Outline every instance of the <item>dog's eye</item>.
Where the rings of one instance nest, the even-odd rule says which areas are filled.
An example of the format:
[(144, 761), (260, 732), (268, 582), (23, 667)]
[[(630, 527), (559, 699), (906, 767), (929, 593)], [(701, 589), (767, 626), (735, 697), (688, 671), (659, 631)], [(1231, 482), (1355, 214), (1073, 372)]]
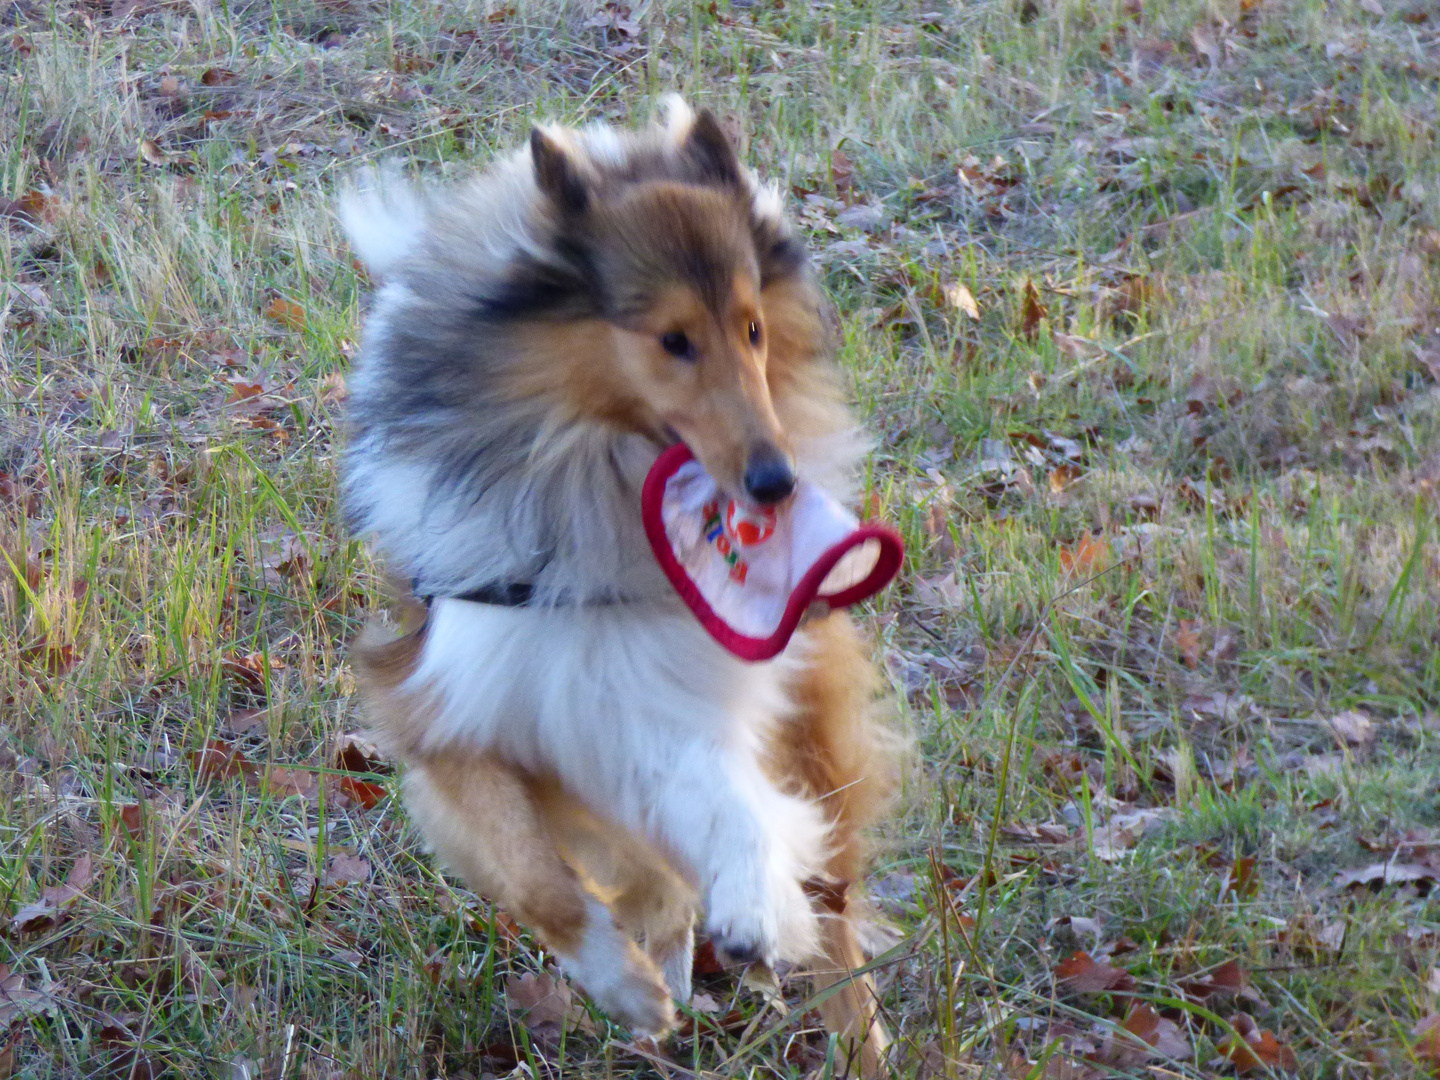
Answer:
[(748, 326), (749, 339), (752, 346), (758, 346), (760, 339), (760, 328), (756, 322), (751, 321)]
[(672, 355), (680, 358), (689, 359), (693, 358), (693, 350), (687, 336), (681, 332), (671, 332), (661, 336), (660, 343), (665, 350)]

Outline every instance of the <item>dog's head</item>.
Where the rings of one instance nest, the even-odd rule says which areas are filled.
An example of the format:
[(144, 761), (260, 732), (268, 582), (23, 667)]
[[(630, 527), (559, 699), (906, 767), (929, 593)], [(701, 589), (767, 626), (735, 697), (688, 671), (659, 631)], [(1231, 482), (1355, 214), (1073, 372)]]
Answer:
[(777, 224), (756, 213), (754, 193), (728, 140), (712, 113), (702, 112), (671, 127), (656, 167), (628, 176), (556, 130), (534, 130), (529, 141), (535, 180), (553, 218), (556, 249), (583, 282), (593, 304), (587, 317), (533, 327), (537, 345), (569, 353), (572, 362), (560, 364), (572, 408), (607, 421), (683, 439), (720, 484), (763, 505), (787, 498), (795, 484), (792, 446), (775, 413), (770, 372), (772, 323), (794, 322), (786, 308), (797, 301), (788, 283), (800, 270), (804, 257)]

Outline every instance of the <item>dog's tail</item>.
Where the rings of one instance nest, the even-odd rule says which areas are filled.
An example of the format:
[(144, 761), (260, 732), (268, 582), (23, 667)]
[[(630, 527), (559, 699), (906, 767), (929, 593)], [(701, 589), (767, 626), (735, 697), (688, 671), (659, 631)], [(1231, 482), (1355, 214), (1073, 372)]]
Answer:
[(371, 274), (383, 279), (417, 248), (426, 225), (426, 208), (421, 194), (403, 177), (398, 166), (391, 164), (379, 170), (368, 169), (360, 173), (343, 191), (339, 200), (339, 216), (355, 252)]

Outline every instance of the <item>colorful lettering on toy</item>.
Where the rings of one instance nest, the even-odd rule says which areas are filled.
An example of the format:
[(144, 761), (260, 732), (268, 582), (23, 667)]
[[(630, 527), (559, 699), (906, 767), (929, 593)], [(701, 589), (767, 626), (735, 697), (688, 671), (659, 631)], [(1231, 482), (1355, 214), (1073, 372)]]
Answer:
[(726, 532), (718, 501), (713, 501), (704, 505), (702, 509), (703, 522), (702, 527), (702, 534), (705, 540), (713, 545), (723, 560), (729, 567), (729, 577), (743, 586), (748, 575), (748, 565), (739, 556)]

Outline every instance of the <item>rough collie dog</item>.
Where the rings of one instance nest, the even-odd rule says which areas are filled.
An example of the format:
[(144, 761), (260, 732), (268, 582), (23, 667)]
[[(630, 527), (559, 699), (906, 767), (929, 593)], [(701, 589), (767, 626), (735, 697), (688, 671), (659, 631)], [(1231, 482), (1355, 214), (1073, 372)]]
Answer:
[(469, 182), (445, 191), (415, 192), (386, 180), (346, 196), (340, 211), (356, 251), (379, 280), (353, 391), (343, 491), (352, 520), (414, 591), (400, 637), (369, 632), (353, 651), (369, 720), (379, 741), (406, 764), (404, 795), (410, 814), (444, 863), (531, 928), (602, 1008), (638, 1033), (662, 1034), (690, 992), (696, 909), (717, 949), (734, 960), (798, 962), (832, 993), (821, 1010), (860, 1070), (875, 1073), (887, 1041), (860, 946), (849, 886), (863, 875), (861, 835), (891, 785), (892, 759), (872, 715), (873, 671), (854, 626), (839, 612), (811, 620), (773, 662), (744, 663), (721, 648), (677, 598), (648, 547), (640, 517), (640, 485), (662, 449), (682, 439), (719, 483), (755, 505), (784, 501), (801, 475), (846, 498), (863, 443), (839, 398), (825, 303), (776, 194), (743, 167), (714, 117), (672, 100), (665, 123), (645, 130), (539, 128), (522, 149)]

